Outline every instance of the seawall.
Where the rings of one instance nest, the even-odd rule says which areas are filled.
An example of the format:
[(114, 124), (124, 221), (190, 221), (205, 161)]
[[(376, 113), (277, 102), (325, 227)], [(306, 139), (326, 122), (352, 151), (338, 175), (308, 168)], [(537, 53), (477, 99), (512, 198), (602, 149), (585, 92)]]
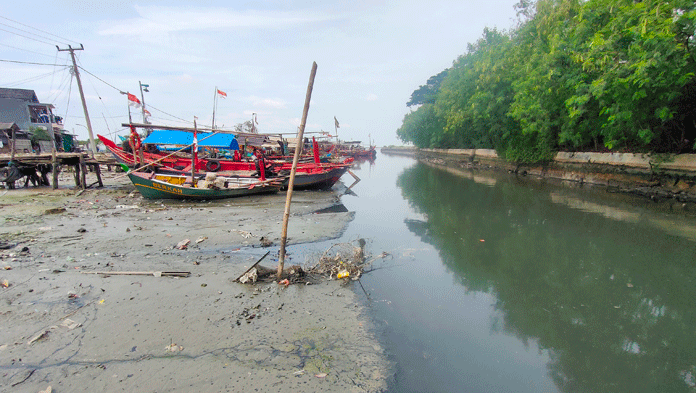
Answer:
[(655, 199), (675, 199), (681, 202), (696, 203), (696, 154), (667, 155), (623, 153), (559, 152), (553, 161), (542, 165), (516, 165), (499, 158), (494, 149), (421, 149), (410, 147), (386, 147), (381, 149), (381, 153), (411, 156), (421, 160), (436, 164), (481, 170), (503, 170), (518, 175), (552, 179), (606, 187), (612, 191), (629, 193)]

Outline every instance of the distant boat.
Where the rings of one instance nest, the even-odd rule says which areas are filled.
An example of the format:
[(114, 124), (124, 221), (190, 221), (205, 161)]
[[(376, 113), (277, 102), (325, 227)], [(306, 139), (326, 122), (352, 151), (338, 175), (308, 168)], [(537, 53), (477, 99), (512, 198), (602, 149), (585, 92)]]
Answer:
[(215, 181), (199, 180), (192, 184), (190, 176), (170, 175), (151, 173), (128, 172), (128, 176), (136, 188), (144, 198), (153, 199), (208, 200), (230, 198), (254, 195), (275, 193), (280, 190), (282, 182), (277, 179), (261, 181), (251, 178), (230, 178), (216, 177)]

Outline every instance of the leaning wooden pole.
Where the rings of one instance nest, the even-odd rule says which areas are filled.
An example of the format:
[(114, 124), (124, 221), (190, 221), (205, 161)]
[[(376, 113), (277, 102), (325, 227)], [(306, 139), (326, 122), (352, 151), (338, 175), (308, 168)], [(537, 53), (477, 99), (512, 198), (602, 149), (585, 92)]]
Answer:
[(284, 266), (284, 261), (286, 253), (287, 232), (292, 196), (297, 165), (301, 154), (303, 145), (302, 141), (308, 114), (313, 86), (317, 68), (316, 62), (313, 62), (308, 86), (306, 96), (302, 119), (297, 136), (297, 144), (294, 155), (290, 175), (284, 212), (279, 255), (277, 275), (278, 279), (282, 278)]

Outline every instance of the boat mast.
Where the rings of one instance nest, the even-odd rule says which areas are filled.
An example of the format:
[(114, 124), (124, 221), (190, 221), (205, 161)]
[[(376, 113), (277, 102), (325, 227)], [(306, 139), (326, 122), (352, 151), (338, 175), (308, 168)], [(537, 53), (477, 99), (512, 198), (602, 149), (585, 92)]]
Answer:
[(214, 104), (213, 108), (212, 125), (212, 129), (215, 129), (215, 114), (217, 99), (218, 91), (217, 86), (215, 86), (214, 95)]
[(191, 175), (191, 179), (192, 185), (194, 188), (196, 184), (195, 179), (196, 172), (197, 156), (197, 117), (194, 116), (193, 142), (192, 146)]

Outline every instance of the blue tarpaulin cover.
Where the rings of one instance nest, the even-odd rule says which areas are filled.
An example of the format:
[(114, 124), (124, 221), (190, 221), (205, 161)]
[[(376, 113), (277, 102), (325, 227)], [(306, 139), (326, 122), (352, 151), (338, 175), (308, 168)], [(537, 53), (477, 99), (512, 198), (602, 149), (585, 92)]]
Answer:
[[(145, 144), (172, 145), (191, 145), (193, 142), (193, 132), (173, 130), (155, 130), (142, 142)], [(239, 146), (234, 134), (217, 133), (211, 136), (211, 133), (201, 132), (197, 133), (198, 147), (206, 147), (238, 150)]]

